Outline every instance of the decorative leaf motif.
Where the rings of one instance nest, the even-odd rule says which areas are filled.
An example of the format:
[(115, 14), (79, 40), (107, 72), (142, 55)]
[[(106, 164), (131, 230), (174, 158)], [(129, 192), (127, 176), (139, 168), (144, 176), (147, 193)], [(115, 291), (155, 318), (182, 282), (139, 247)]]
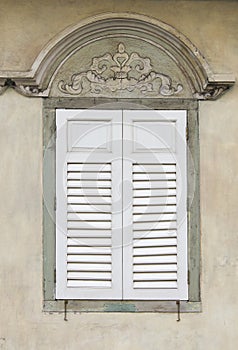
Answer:
[(61, 80), (58, 85), (59, 90), (66, 94), (75, 95), (80, 95), (85, 90), (86, 90), (93, 94), (99, 94), (105, 91), (113, 93), (117, 91), (121, 91), (126, 90), (130, 92), (137, 90), (142, 94), (148, 93), (156, 91), (159, 95), (165, 96), (169, 96), (180, 93), (184, 87), (180, 84), (173, 85), (172, 79), (167, 75), (160, 73), (154, 72), (152, 66), (150, 58), (143, 58), (138, 53), (134, 52), (129, 55), (125, 50), (125, 47), (123, 43), (119, 43), (117, 51), (113, 56), (109, 53), (107, 53), (100, 57), (94, 57), (89, 70), (84, 72), (73, 74), (71, 78), (71, 82), (68, 84)]

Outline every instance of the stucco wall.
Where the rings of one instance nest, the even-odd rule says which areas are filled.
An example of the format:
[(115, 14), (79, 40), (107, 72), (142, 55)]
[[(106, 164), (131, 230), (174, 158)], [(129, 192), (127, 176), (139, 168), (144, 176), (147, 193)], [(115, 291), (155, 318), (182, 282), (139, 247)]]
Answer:
[[(129, 349), (172, 350), (176, 349), (201, 350), (237, 349), (238, 343), (237, 322), (238, 302), (238, 253), (237, 189), (238, 157), (237, 146), (238, 116), (238, 88), (235, 84), (232, 90), (215, 102), (200, 102), (201, 178), (202, 275), (202, 294), (203, 312), (196, 314), (182, 314), (182, 322), (176, 322), (176, 314), (109, 314), (68, 314), (69, 321), (65, 323), (61, 314), (48, 314), (42, 312), (42, 122), (42, 102), (40, 98), (26, 98), (9, 89), (0, 97), (1, 115), (0, 140), (1, 157), (0, 210), (1, 243), (0, 248), (0, 349), (14, 350), (53, 349)], [(232, 72), (237, 78), (238, 72), (238, 3), (234, 1), (134, 1), (127, 0), (115, 1), (72, 1), (25, 1), (9, 0), (1, 2), (0, 41), (0, 64), (2, 70), (24, 70), (28, 69), (43, 46), (55, 35), (68, 26), (77, 23), (83, 18), (104, 12), (130, 11), (153, 16), (174, 26), (189, 38), (203, 53), (215, 73), (223, 73)]]

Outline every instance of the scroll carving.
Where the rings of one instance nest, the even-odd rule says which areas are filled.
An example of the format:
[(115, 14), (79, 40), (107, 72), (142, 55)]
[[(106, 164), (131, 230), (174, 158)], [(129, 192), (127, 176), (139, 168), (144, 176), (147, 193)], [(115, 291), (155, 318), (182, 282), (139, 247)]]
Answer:
[(45, 96), (44, 91), (41, 90), (38, 86), (30, 85), (17, 85), (15, 88), (18, 92), (25, 96), (33, 96), (31, 97), (38, 96)]
[(229, 86), (228, 84), (218, 84), (214, 83), (212, 84), (208, 84), (204, 90), (202, 92), (198, 93), (195, 94), (194, 97), (201, 100), (215, 100), (226, 92), (232, 85)]
[(89, 70), (71, 75), (71, 83), (66, 83), (63, 79), (59, 82), (58, 87), (61, 92), (71, 95), (80, 95), (84, 90), (93, 94), (99, 94), (106, 91), (113, 93), (125, 90), (129, 92), (136, 90), (143, 94), (154, 92), (163, 96), (169, 96), (177, 94), (183, 90), (183, 86), (180, 84), (173, 84), (172, 80), (169, 76), (153, 70), (150, 58), (144, 58), (134, 51), (130, 55), (125, 51), (125, 47), (123, 43), (120, 43), (115, 54), (106, 53), (102, 56), (93, 58), (92, 63)]

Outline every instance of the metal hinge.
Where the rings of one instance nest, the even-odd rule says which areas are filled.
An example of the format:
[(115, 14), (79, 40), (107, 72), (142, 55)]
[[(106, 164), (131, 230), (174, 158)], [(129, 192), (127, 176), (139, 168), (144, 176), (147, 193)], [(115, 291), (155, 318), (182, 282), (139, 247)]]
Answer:
[(186, 128), (186, 138), (187, 142), (189, 138), (189, 130), (187, 126)]
[(187, 279), (188, 286), (190, 283), (190, 270), (188, 270)]
[(54, 269), (54, 283), (56, 283), (56, 269)]
[(57, 206), (57, 201), (55, 196), (54, 201), (54, 209), (56, 212)]

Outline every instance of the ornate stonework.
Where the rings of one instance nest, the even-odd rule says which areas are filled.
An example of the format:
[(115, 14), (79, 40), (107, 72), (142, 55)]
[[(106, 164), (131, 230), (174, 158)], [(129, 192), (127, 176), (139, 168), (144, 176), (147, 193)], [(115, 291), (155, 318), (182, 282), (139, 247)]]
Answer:
[(26, 85), (17, 85), (15, 88), (17, 91), (23, 95), (28, 96), (40, 96), (42, 97), (47, 96), (43, 91), (36, 86)]
[(211, 84), (207, 84), (207, 85), (202, 92), (194, 94), (194, 98), (202, 100), (215, 100), (226, 92), (226, 91), (231, 87), (226, 84), (218, 84), (215, 83)]
[(182, 84), (173, 84), (172, 80), (169, 76), (153, 70), (150, 58), (144, 58), (136, 52), (129, 54), (125, 51), (125, 46), (123, 43), (119, 43), (116, 53), (113, 55), (106, 53), (102, 56), (93, 58), (89, 70), (73, 74), (71, 77), (71, 82), (68, 84), (61, 80), (58, 85), (60, 91), (66, 94), (73, 95), (80, 95), (84, 89), (89, 89), (90, 93), (94, 94), (98, 94), (104, 91), (116, 92), (122, 90), (126, 90), (129, 92), (136, 90), (142, 94), (145, 94), (151, 92), (155, 92), (159, 95), (165, 96), (169, 96), (177, 94), (184, 89), (183, 88)]
[[(8, 88), (12, 88), (25, 96), (40, 97), (81, 96), (131, 98), (143, 98), (148, 97), (161, 98), (165, 97), (178, 98), (192, 98), (201, 100), (218, 98), (235, 84), (235, 78), (228, 73), (221, 76), (214, 75), (202, 54), (184, 35), (171, 26), (153, 18), (138, 14), (126, 13), (104, 13), (81, 21), (76, 25), (67, 29), (54, 38), (41, 51), (31, 67), (25, 71), (0, 71), (0, 95)], [(103, 38), (108, 38), (121, 43), (114, 54), (109, 53), (107, 47), (92, 62), (91, 66), (87, 66), (88, 59), (82, 66), (83, 72), (79, 72), (70, 76), (72, 69), (68, 67), (64, 72), (60, 71), (69, 60), (85, 47), (95, 44)], [(142, 45), (138, 45), (131, 49), (132, 53), (127, 53), (122, 42), (128, 43), (128, 38), (140, 41)], [(162, 51), (167, 55), (168, 59), (172, 61), (175, 66), (161, 65), (161, 60), (157, 59)], [(144, 43), (151, 45), (151, 49), (143, 50)], [(156, 58), (150, 54), (157, 50)], [(144, 56), (146, 51), (150, 58)], [(141, 55), (138, 54), (138, 46), (140, 50)], [(127, 44), (127, 50), (131, 46)], [(91, 52), (97, 52), (92, 49)]]

